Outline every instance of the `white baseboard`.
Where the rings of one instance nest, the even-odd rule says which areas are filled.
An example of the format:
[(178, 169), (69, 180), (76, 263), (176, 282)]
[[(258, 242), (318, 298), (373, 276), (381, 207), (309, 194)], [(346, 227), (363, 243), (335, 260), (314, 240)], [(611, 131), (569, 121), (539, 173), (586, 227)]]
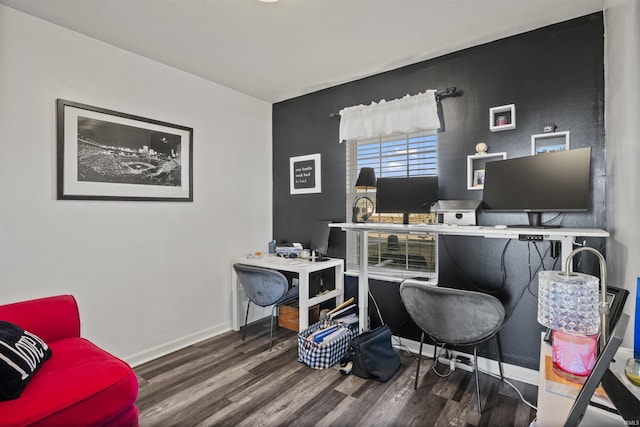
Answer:
[[(123, 358), (128, 363), (134, 367), (207, 339), (231, 330), (231, 322), (226, 322), (216, 326), (199, 331), (169, 342)], [(536, 386), (538, 385), (538, 371), (506, 363), (503, 363), (504, 373), (505, 377)], [(393, 336), (393, 340), (394, 346), (408, 350), (413, 354), (417, 354), (419, 349), (419, 342), (404, 338)], [(489, 372), (495, 375), (499, 375), (499, 367), (497, 361), (490, 359), (478, 357), (478, 365), (481, 371)], [(434, 346), (429, 344), (423, 344), (423, 356), (430, 358), (433, 356), (433, 352)], [(473, 359), (473, 355), (461, 352), (453, 351), (454, 356), (461, 355)]]
[[(508, 364), (503, 362), (504, 374), (506, 378), (512, 379), (533, 385), (538, 386), (538, 371), (514, 365)], [(414, 354), (418, 354), (419, 350), (419, 342), (404, 338), (393, 336), (393, 344), (397, 347), (408, 350)], [(481, 371), (488, 372), (500, 376), (498, 361), (481, 357), (478, 357), (478, 366)], [(434, 346), (429, 344), (424, 344), (422, 354), (424, 357), (433, 358)], [(460, 355), (465, 356), (472, 360), (474, 355), (456, 351), (451, 351), (455, 356)]]
[(231, 330), (231, 322), (226, 322), (185, 336), (163, 344), (123, 358), (129, 364), (134, 368), (142, 364), (166, 355), (220, 334)]

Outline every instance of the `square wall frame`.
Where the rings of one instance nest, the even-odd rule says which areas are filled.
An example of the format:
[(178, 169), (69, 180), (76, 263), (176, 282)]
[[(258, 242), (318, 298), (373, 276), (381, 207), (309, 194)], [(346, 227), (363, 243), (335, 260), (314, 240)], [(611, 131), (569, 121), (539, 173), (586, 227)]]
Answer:
[(569, 150), (570, 148), (570, 131), (564, 131), (562, 132), (554, 132), (531, 135), (531, 155), (534, 155), (551, 152)]
[(504, 106), (491, 107), (489, 111), (489, 119), (490, 131), (493, 132), (516, 129), (516, 117), (515, 104), (502, 105)]
[(484, 187), (484, 176), (485, 164), (489, 161), (503, 160), (507, 158), (507, 152), (496, 152), (498, 153), (467, 155), (467, 190), (482, 190)]

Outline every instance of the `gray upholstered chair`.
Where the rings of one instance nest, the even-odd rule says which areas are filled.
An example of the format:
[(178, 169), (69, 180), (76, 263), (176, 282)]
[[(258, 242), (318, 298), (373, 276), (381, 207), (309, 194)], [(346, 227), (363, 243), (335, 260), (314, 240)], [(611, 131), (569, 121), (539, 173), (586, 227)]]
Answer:
[(289, 289), (287, 278), (281, 273), (274, 270), (235, 263), (233, 267), (238, 277), (238, 281), (244, 290), (248, 298), (243, 335), (243, 341), (245, 340), (250, 303), (263, 307), (274, 305), (271, 313), (270, 334), (269, 349), (272, 350), (273, 327), (275, 314), (280, 304), (298, 298), (299, 290), (297, 286), (293, 287)]
[[(504, 305), (494, 296), (478, 292), (442, 287), (426, 284), (420, 281), (408, 279), (404, 281), (400, 287), (401, 299), (407, 311), (412, 319), (422, 331), (421, 337), (419, 358), (417, 364), (416, 377), (414, 388), (417, 389), (420, 362), (425, 333), (431, 337), (436, 343), (458, 346), (473, 346), (475, 377), (478, 408), (478, 412), (482, 413), (477, 363), (477, 345), (491, 338), (495, 340), (497, 354), (501, 378), (504, 379), (501, 350), (498, 337), (498, 333), (503, 325), (505, 317)], [(434, 363), (437, 363), (436, 354), (437, 344), (434, 348)]]

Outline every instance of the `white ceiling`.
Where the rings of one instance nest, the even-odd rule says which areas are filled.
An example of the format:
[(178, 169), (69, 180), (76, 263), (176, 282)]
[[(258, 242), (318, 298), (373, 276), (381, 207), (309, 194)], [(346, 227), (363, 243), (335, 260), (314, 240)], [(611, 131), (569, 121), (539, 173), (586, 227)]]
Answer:
[(276, 102), (407, 65), (465, 48), (602, 10), (605, 0), (281, 0), (275, 3), (264, 3), (257, 0), (0, 0), (5, 5), (113, 45), (196, 75), (269, 102)]

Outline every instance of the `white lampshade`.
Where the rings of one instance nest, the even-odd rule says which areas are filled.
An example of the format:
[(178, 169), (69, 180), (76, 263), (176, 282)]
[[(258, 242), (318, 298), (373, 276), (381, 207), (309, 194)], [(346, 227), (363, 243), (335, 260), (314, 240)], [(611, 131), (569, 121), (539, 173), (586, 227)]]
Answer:
[(590, 335), (598, 333), (600, 324), (599, 307), (599, 278), (581, 273), (572, 273), (568, 274), (558, 271), (542, 271), (538, 273), (539, 287), (537, 321), (542, 325), (555, 330), (573, 334)]

